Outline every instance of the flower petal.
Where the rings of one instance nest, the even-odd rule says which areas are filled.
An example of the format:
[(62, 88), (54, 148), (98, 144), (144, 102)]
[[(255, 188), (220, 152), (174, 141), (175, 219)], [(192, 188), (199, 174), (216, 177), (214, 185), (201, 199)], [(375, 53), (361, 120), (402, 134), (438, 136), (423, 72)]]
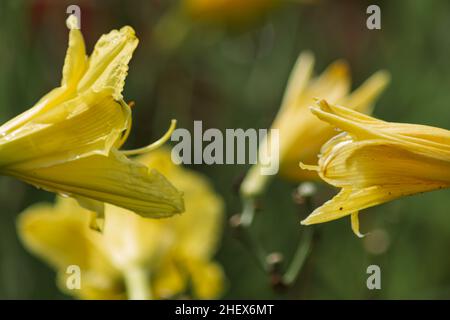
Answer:
[(78, 84), (78, 91), (80, 92), (91, 89), (95, 91), (100, 91), (106, 88), (112, 90), (114, 99), (118, 100), (122, 99), (121, 93), (124, 86), (124, 81), (128, 72), (128, 64), (138, 44), (138, 40), (132, 27), (126, 26), (118, 30), (114, 30), (107, 34), (101, 36), (96, 45), (92, 54), (89, 58), (88, 67), (83, 77)]
[(351, 214), (351, 225), (353, 232), (360, 238), (364, 238), (362, 237), (366, 236), (360, 233), (359, 224), (359, 212), (357, 212)]
[[(82, 34), (80, 30), (76, 28), (76, 25), (67, 23), (70, 27), (68, 48), (66, 54), (63, 70), (63, 74), (61, 84), (62, 87), (73, 87), (74, 90), (78, 82), (81, 78), (86, 70), (87, 66), (87, 59), (84, 40)], [(78, 19), (72, 15), (68, 19), (68, 20)]]
[[(64, 198), (59, 198), (55, 206), (48, 204), (38, 204), (29, 208), (20, 215), (17, 224), (19, 237), (30, 251), (42, 258), (58, 271), (58, 284), (61, 290), (70, 294), (76, 294), (84, 298), (96, 299), (109, 298), (117, 298), (117, 294), (120, 290), (117, 285), (119, 274), (109, 262), (99, 243), (93, 237), (96, 233), (88, 227), (92, 213), (81, 208), (74, 199)], [(66, 271), (69, 266), (76, 266), (80, 268), (82, 287), (78, 290), (69, 290), (66, 285), (69, 275)]]
[(34, 185), (50, 191), (71, 196), (81, 196), (109, 203), (135, 212), (146, 217), (159, 218), (166, 217), (184, 211), (182, 194), (176, 189), (159, 173), (155, 170), (150, 170), (146, 167), (121, 155), (119, 151), (112, 149), (108, 156), (94, 155), (60, 163), (55, 165), (32, 168), (21, 168), (17, 165), (13, 171), (8, 173)]
[(325, 203), (320, 207), (315, 210), (305, 219), (300, 223), (307, 225), (326, 222), (350, 215), (361, 210), (387, 202), (405, 196), (423, 192), (430, 191), (442, 188), (442, 184), (430, 182), (428, 183), (419, 183), (412, 185), (394, 184), (390, 184), (371, 186), (364, 188), (344, 188), (333, 198)]
[(90, 217), (86, 213), (82, 214), (73, 214), (69, 211), (65, 211), (61, 214), (56, 214), (53, 205), (47, 204), (37, 204), (29, 208), (21, 214), (18, 223), (18, 230), (20, 237), (31, 251), (36, 253), (41, 256), (53, 266), (60, 268), (65, 268), (69, 265), (77, 265), (84, 268), (89, 264), (86, 253), (90, 245), (87, 235), (84, 231), (88, 226)]
[(41, 114), (10, 134), (0, 138), (0, 162), (1, 170), (18, 170), (15, 165), (29, 169), (34, 167), (47, 166), (95, 154), (102, 154), (107, 155), (114, 144), (120, 137), (122, 133), (127, 127), (131, 117), (131, 112), (127, 104), (121, 104), (113, 100), (108, 91), (96, 92), (88, 92), (76, 98), (62, 104), (45, 113)]
[(165, 176), (170, 180), (177, 189), (185, 191), (186, 213), (173, 219), (163, 221), (177, 234), (177, 249), (178, 253), (187, 257), (193, 257), (205, 259), (211, 257), (214, 253), (221, 235), (224, 204), (221, 198), (213, 191), (213, 187), (205, 177), (196, 172), (184, 169), (180, 166), (173, 164), (169, 150), (165, 148), (161, 148), (144, 156), (138, 157), (137, 160), (150, 168), (156, 168)]
[(313, 72), (314, 62), (314, 57), (312, 53), (308, 51), (305, 51), (300, 54), (293, 69), (291, 73), (283, 99), (280, 110), (287, 108), (294, 107), (300, 96), (303, 92), (307, 86)]
[[(355, 140), (374, 139), (379, 139), (399, 143), (426, 156), (432, 152), (434, 156), (447, 161), (450, 157), (450, 145), (446, 145), (445, 142), (450, 139), (450, 131), (442, 129), (424, 126), (404, 124), (400, 124), (385, 122), (357, 112), (344, 107), (329, 104), (324, 99), (318, 102), (319, 108), (311, 108), (311, 112), (320, 119), (333, 125), (340, 129), (349, 133)], [(432, 139), (426, 139), (426, 137), (435, 133), (439, 133), (436, 137), (436, 142)]]
[(332, 185), (342, 187), (346, 186), (363, 187), (374, 185), (380, 185), (394, 181), (398, 184), (405, 184), (434, 182), (443, 186), (447, 183), (450, 183), (450, 174), (449, 169), (450, 161), (444, 161), (434, 158), (432, 152), (428, 157), (408, 149), (403, 145), (382, 140), (370, 140), (368, 141), (348, 142), (338, 144), (327, 154), (322, 155), (319, 163), (321, 168), (320, 176), (326, 181)]
[[(85, 71), (87, 66), (87, 58), (86, 56), (84, 40), (80, 30), (72, 28), (69, 33), (68, 49), (67, 50), (63, 70), (63, 75), (61, 83), (61, 86), (51, 91), (43, 97), (30, 109), (12, 119), (0, 127), (0, 134), (4, 136), (36, 117), (52, 109), (65, 101), (74, 97), (76, 93), (76, 87), (78, 82), (81, 78)], [(70, 18), (75, 16), (70, 16)]]
[(366, 114), (370, 114), (372, 110), (373, 104), (380, 94), (384, 91), (385, 87), (389, 84), (390, 78), (390, 74), (386, 71), (378, 71), (369, 78), (357, 89), (353, 91), (350, 95), (338, 102), (343, 105), (344, 105), (348, 108)]
[(347, 95), (350, 89), (350, 77), (348, 64), (341, 60), (339, 60), (334, 62), (318, 77), (311, 82), (307, 89), (307, 96), (304, 97), (306, 101), (306, 106), (309, 106), (313, 99), (319, 97), (326, 97), (327, 100), (335, 103)]
[(170, 219), (157, 220), (153, 219), (147, 219), (127, 210), (111, 205), (106, 205), (105, 212), (105, 222), (102, 237), (111, 260), (119, 269), (126, 270), (128, 266), (132, 265), (151, 266), (158, 262), (161, 257), (167, 254), (168, 249), (174, 240), (172, 231), (165, 228), (165, 222)]
[(153, 270), (154, 272), (152, 280), (152, 289), (158, 299), (166, 299), (175, 297), (175, 296), (185, 292), (187, 287), (188, 281), (188, 275), (186, 271), (169, 256), (166, 256), (163, 262), (159, 266)]
[(192, 260), (188, 265), (188, 270), (189, 268), (194, 293), (197, 298), (202, 299), (216, 299), (223, 292), (224, 288), (224, 275), (223, 270), (220, 265), (214, 262), (204, 261), (200, 261)]

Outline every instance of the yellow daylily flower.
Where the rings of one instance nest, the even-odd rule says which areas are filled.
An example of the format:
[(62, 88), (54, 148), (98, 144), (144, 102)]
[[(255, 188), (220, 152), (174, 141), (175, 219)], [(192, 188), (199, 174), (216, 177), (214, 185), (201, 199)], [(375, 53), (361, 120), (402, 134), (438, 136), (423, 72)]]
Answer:
[(67, 23), (70, 28), (69, 43), (64, 65), (61, 86), (48, 93), (31, 108), (0, 127), (0, 174), (12, 176), (49, 191), (75, 197), (83, 203), (99, 206), (95, 201), (106, 202), (134, 211), (142, 215), (152, 217), (165, 217), (183, 211), (182, 195), (159, 173), (127, 158), (127, 155), (146, 152), (158, 146), (170, 137), (174, 124), (166, 135), (154, 144), (142, 150), (120, 151), (119, 149), (125, 141), (131, 129), (131, 108), (123, 101), (122, 92), (129, 62), (138, 43), (133, 28), (126, 26), (119, 30), (114, 30), (99, 39), (90, 57), (86, 56), (83, 37), (77, 26), (77, 17), (69, 16)]
[[(294, 181), (304, 181), (318, 178), (314, 172), (298, 170), (299, 161), (315, 163), (321, 146), (336, 133), (330, 125), (319, 120), (311, 114), (308, 108), (314, 101), (315, 97), (321, 97), (333, 103), (342, 104), (351, 109), (366, 113), (370, 113), (376, 99), (389, 82), (389, 74), (385, 71), (380, 71), (374, 74), (357, 89), (350, 94), (350, 78), (348, 65), (343, 61), (337, 61), (333, 63), (318, 77), (312, 78), (314, 63), (314, 56), (309, 52), (302, 52), (299, 57), (290, 76), (280, 109), (270, 129), (279, 129), (279, 150), (280, 172), (281, 176)], [(259, 194), (264, 188), (270, 176), (261, 176), (259, 165), (255, 165), (250, 170), (243, 182), (241, 192), (245, 195), (251, 196)], [(268, 158), (266, 147), (259, 150), (261, 159)], [(259, 162), (266, 163), (265, 159)]]
[(333, 220), (350, 215), (353, 229), (356, 234), (360, 236), (359, 229), (358, 212), (363, 209), (377, 205), (408, 195), (450, 187), (450, 131), (429, 126), (413, 124), (393, 123), (383, 121), (340, 106), (329, 104), (324, 100), (320, 100), (319, 107), (312, 108), (312, 113), (319, 118), (344, 132), (331, 139), (322, 148), (318, 166), (300, 165), (304, 168), (317, 171), (321, 178), (328, 183), (341, 189), (339, 194), (311, 213), (302, 223), (306, 225), (325, 222)]
[(219, 24), (233, 26), (237, 26), (251, 22), (260, 17), (283, 2), (286, 2), (283, 0), (248, 0), (244, 1), (238, 0), (184, 0), (182, 3), (185, 11), (190, 16), (197, 21), (213, 24)]
[[(223, 214), (223, 201), (212, 189), (206, 178), (195, 172), (183, 168), (172, 163), (169, 150), (158, 149), (150, 154), (139, 158), (139, 162), (149, 167), (156, 168), (171, 180), (175, 186), (184, 192), (186, 201), (186, 212), (182, 215), (166, 219), (145, 219), (129, 211), (109, 204), (105, 205), (105, 222), (101, 233), (91, 229), (89, 223), (93, 212), (83, 208), (73, 199), (59, 197), (55, 205), (38, 203), (19, 215), (18, 226), (19, 236), (30, 251), (39, 256), (57, 270), (59, 287), (66, 293), (85, 299), (123, 299), (171, 298), (184, 293), (191, 287), (195, 298), (215, 298), (222, 292), (224, 279), (223, 272), (219, 264), (212, 260), (221, 235)], [(66, 273), (67, 267), (75, 264), (81, 268), (81, 288), (77, 290), (69, 290), (65, 284), (71, 275)]]

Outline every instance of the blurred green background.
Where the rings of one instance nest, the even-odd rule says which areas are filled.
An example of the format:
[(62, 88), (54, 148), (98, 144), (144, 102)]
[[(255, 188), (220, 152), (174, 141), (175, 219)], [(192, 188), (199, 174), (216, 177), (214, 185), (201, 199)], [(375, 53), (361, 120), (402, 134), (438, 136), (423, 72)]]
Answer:
[[(354, 87), (380, 68), (392, 73), (392, 82), (377, 104), (374, 113), (377, 117), (390, 121), (420, 123), (450, 129), (450, 36), (450, 2), (417, 0), (377, 1), (288, 1), (262, 13), (238, 20), (203, 23), (181, 16), (178, 1), (152, 0), (132, 1), (33, 1), (1, 0), (0, 7), (0, 121), (4, 122), (30, 107), (45, 93), (58, 85), (67, 42), (66, 9), (69, 4), (78, 4), (82, 11), (82, 29), (89, 51), (101, 34), (128, 24), (135, 28), (141, 43), (131, 63), (124, 94), (126, 99), (135, 101), (134, 128), (127, 147), (137, 147), (147, 144), (165, 132), (171, 118), (177, 118), (180, 127), (191, 129), (195, 120), (203, 120), (204, 127), (227, 128), (268, 128), (278, 109), (289, 73), (300, 51), (310, 48), (316, 55), (316, 73), (336, 59), (343, 58), (350, 62)], [(351, 232), (349, 218), (314, 226), (312, 251), (294, 286), (283, 292), (273, 291), (267, 275), (257, 265), (251, 255), (233, 236), (232, 230), (226, 226), (217, 257), (226, 271), (227, 287), (224, 298), (327, 299), (415, 299), (450, 298), (450, 230), (449, 189), (401, 199), (364, 211), (361, 216), (362, 232), (372, 231), (372, 235), (361, 241)], [(41, 201), (51, 201), (55, 195), (34, 188), (12, 178), (0, 177), (0, 298), (50, 299), (67, 298), (56, 289), (54, 272), (39, 260), (25, 251), (15, 234), (15, 218), (28, 205)], [(280, 252), (285, 258), (281, 268), (286, 268), (305, 229), (299, 222), (308, 212), (294, 203), (291, 193), (297, 185), (276, 179), (261, 200), (262, 207), (250, 232), (268, 252)], [(228, 218), (242, 209), (235, 186), (249, 167), (242, 165), (206, 166), (196, 165), (190, 167), (209, 176), (218, 192), (225, 198)], [(381, 7), (382, 31), (366, 29), (366, 6), (375, 3)], [(371, 263), (381, 266), (382, 289), (370, 291), (366, 286), (366, 269)], [(336, 191), (321, 185), (321, 196), (314, 201), (317, 206)]]

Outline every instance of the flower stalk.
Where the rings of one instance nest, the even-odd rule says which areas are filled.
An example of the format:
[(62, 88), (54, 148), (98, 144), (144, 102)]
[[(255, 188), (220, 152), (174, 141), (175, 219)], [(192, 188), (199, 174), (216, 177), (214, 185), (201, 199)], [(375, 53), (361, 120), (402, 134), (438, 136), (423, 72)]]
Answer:
[(124, 274), (127, 295), (129, 300), (148, 300), (152, 299), (152, 294), (150, 286), (150, 274), (140, 266), (133, 265), (125, 269)]
[[(255, 260), (260, 268), (270, 277), (272, 286), (274, 290), (280, 289), (284, 290), (292, 286), (297, 279), (305, 263), (311, 248), (313, 236), (313, 230), (305, 230), (302, 235), (295, 253), (285, 272), (283, 274), (282, 265), (284, 258), (280, 253), (275, 252), (270, 254), (261, 246), (259, 242), (251, 233), (250, 229), (254, 221), (257, 207), (255, 197), (262, 194), (252, 195), (253, 196), (245, 195), (242, 196), (243, 209), (241, 214), (234, 215), (230, 220), (230, 225), (234, 228), (236, 237), (247, 250)], [(316, 189), (313, 183), (303, 183), (297, 191), (302, 198), (302, 202), (309, 213), (313, 208), (313, 198), (316, 193)], [(262, 193), (263, 189), (258, 191)]]

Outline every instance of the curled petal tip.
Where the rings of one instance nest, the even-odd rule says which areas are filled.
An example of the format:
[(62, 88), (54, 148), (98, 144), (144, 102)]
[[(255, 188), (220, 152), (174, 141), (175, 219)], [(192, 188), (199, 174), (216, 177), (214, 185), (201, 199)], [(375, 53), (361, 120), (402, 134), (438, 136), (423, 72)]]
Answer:
[(362, 234), (359, 232), (354, 232), (357, 237), (359, 238), (363, 238), (368, 234)]
[(368, 234), (364, 234), (360, 233), (359, 226), (359, 213), (357, 212), (351, 214), (351, 226), (354, 233), (358, 238), (363, 238)]
[(77, 16), (73, 15), (71, 15), (67, 18), (66, 23), (67, 27), (71, 30), (76, 29), (80, 29), (79, 21), (78, 20)]

